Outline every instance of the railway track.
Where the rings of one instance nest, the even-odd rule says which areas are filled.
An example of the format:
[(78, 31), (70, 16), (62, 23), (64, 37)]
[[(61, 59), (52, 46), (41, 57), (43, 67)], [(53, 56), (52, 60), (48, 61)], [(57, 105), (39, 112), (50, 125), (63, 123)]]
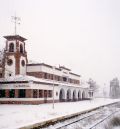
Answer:
[(116, 114), (116, 113), (120, 113), (120, 110), (116, 111), (107, 116), (93, 125), (87, 129), (95, 129), (97, 126), (98, 125), (102, 124), (105, 120), (109, 120), (107, 119), (109, 118)]
[(77, 116), (63, 120), (59, 121), (54, 122), (56, 123), (50, 123), (52, 124), (45, 127), (39, 127), (39, 129), (95, 129), (96, 125), (97, 126), (107, 119), (112, 116), (116, 113), (120, 112), (120, 108), (118, 103), (114, 103), (116, 104), (111, 104), (104, 106), (101, 107), (85, 113), (83, 114), (81, 114)]

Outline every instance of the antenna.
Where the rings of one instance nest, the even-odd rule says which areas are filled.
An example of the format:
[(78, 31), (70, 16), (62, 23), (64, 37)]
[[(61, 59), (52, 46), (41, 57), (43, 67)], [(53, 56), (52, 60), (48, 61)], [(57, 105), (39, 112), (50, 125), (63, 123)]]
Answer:
[(17, 23), (19, 26), (21, 19), (20, 18), (16, 16), (16, 13), (15, 16), (12, 16), (12, 19), (15, 25), (14, 30), (15, 28), (15, 36), (17, 32)]

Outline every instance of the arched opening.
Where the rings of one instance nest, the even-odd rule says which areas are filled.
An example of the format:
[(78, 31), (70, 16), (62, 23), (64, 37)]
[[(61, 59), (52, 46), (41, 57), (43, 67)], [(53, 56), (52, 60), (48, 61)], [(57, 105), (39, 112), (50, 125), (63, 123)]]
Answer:
[(15, 90), (14, 89), (10, 89), (9, 92), (9, 96), (10, 98), (14, 98), (15, 96)]
[(71, 90), (69, 88), (67, 91), (67, 101), (71, 101)]
[(10, 43), (9, 48), (9, 52), (14, 52), (14, 44), (12, 43)]
[(85, 91), (83, 91), (82, 94), (82, 98), (84, 101), (85, 97)]
[(76, 90), (74, 90), (73, 93), (73, 101), (76, 101)]
[(93, 96), (93, 91), (89, 91), (88, 93), (90, 98), (94, 97)]
[(23, 46), (24, 45), (20, 44), (20, 53), (23, 53)]
[(81, 91), (79, 89), (78, 94), (78, 100), (81, 100)]
[(59, 101), (61, 102), (65, 101), (65, 93), (64, 89), (61, 89), (59, 95)]

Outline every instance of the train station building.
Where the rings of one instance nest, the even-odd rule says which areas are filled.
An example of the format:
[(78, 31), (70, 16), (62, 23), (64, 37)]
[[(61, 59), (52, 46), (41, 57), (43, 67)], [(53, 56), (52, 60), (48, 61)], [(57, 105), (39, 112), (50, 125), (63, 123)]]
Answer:
[(55, 102), (78, 101), (88, 99), (93, 96), (93, 91), (89, 89), (89, 87), (88, 83), (81, 83), (81, 76), (77, 74), (72, 72), (71, 69), (61, 66), (57, 67), (53, 66), (43, 63), (28, 63), (27, 54), (25, 47), (25, 43), (26, 39), (23, 37), (19, 35), (10, 35), (8, 36), (4, 36), (5, 40), (6, 38), (6, 43), (4, 51), (1, 55), (0, 58), (0, 103), (7, 104), (34, 104), (49, 103), (54, 101)]

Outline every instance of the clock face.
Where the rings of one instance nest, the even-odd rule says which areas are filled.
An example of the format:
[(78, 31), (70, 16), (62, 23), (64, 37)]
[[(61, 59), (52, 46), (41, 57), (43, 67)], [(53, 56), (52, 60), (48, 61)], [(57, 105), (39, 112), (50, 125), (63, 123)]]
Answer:
[(12, 59), (8, 59), (7, 63), (10, 67), (13, 63), (13, 60)]
[(23, 60), (22, 59), (21, 64), (24, 68), (25, 64), (25, 61)]

